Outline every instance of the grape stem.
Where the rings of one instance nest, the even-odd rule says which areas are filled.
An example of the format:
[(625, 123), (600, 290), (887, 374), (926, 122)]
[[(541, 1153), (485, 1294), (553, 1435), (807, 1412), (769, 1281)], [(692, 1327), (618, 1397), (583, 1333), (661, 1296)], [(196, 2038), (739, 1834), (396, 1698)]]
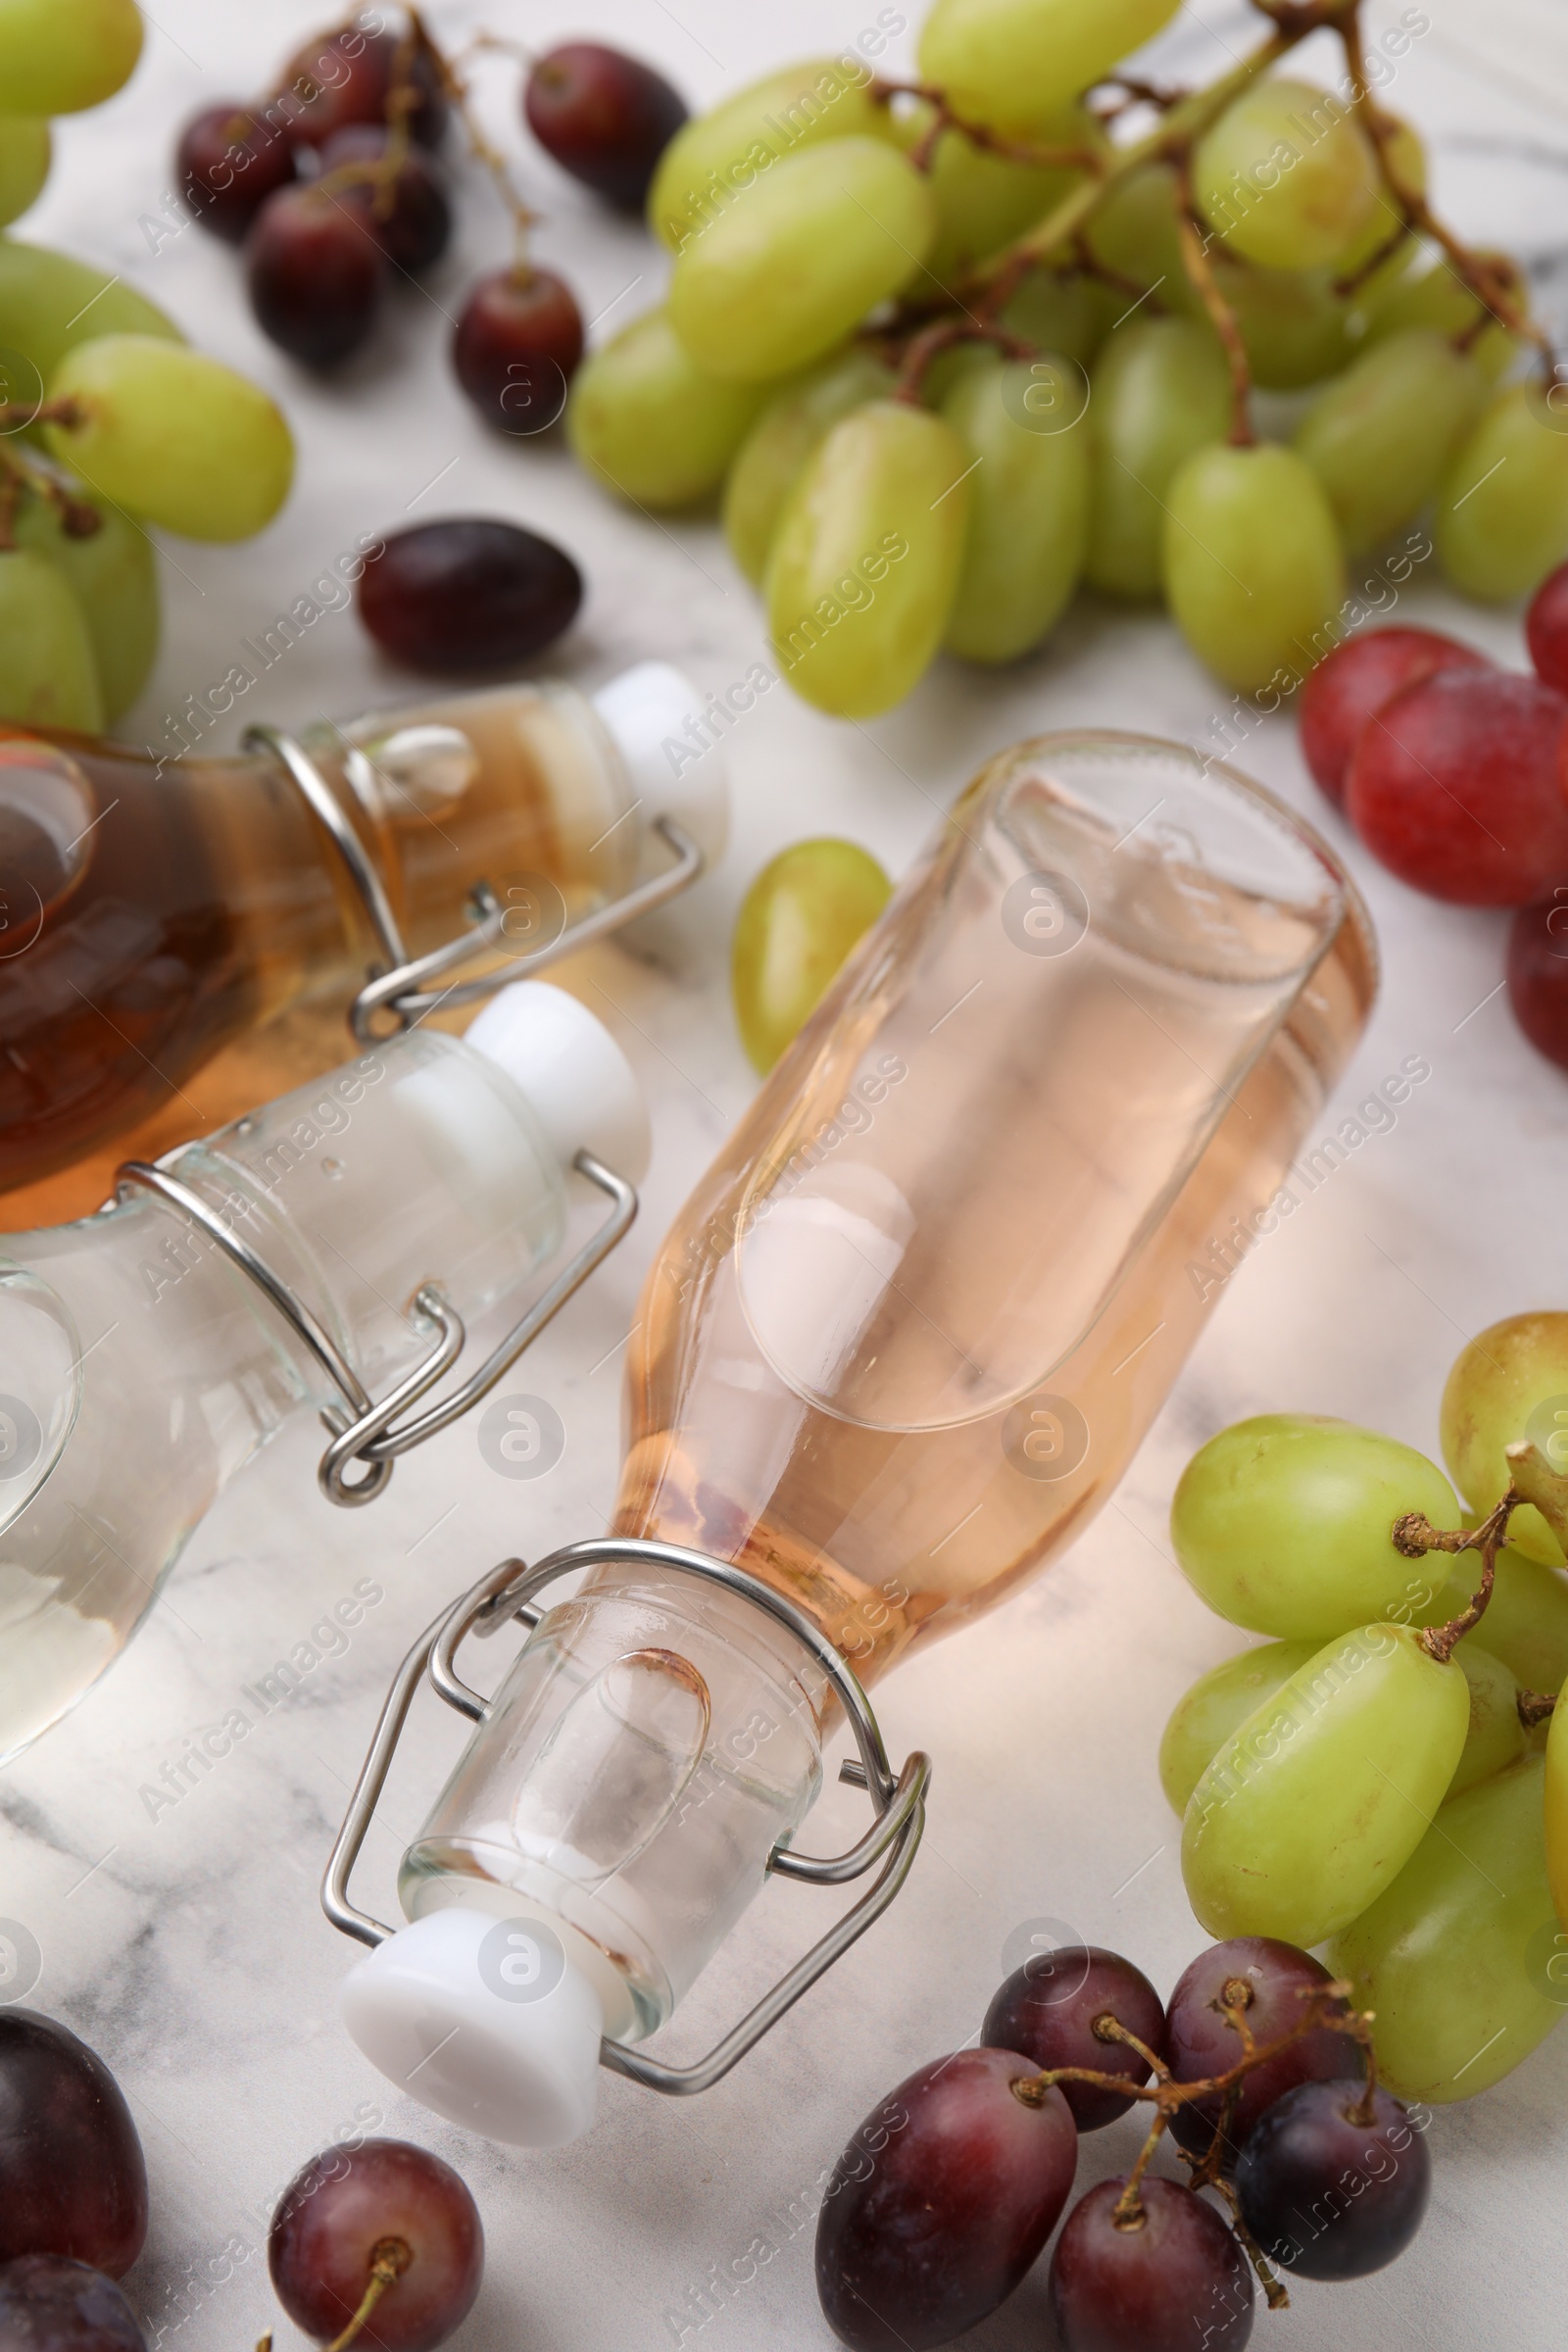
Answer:
[(1480, 1584), (1465, 1610), (1441, 1627), (1425, 1629), (1418, 1637), (1420, 1646), (1440, 1664), (1448, 1664), (1459, 1642), (1472, 1631), (1487, 1609), (1494, 1590), (1496, 1554), (1506, 1538), (1509, 1519), (1524, 1498), (1511, 1485), (1494, 1508), (1474, 1530), (1436, 1530), (1421, 1512), (1405, 1513), (1394, 1523), (1391, 1536), (1395, 1548), (1407, 1558), (1417, 1558), (1435, 1550), (1455, 1554), (1474, 1549), (1483, 1555)]
[(1516, 1699), (1516, 1709), (1523, 1729), (1530, 1730), (1552, 1718), (1557, 1702), (1557, 1694), (1521, 1689)]
[(414, 2258), (407, 2241), (399, 2237), (387, 2237), (372, 2246), (368, 2280), (360, 2304), (346, 2327), (326, 2348), (326, 2352), (343, 2352), (359, 2335), (384, 2293), (408, 2269)]
[(1251, 374), (1244, 338), (1234, 310), (1222, 294), (1208, 258), (1207, 243), (1193, 192), (1189, 148), (1176, 155), (1178, 189), (1177, 222), (1182, 260), (1188, 276), (1200, 299), (1224, 350), (1231, 380), (1231, 419), (1228, 441), (1233, 448), (1255, 447), (1256, 437), (1251, 420)]
[(1040, 169), (1067, 169), (1098, 172), (1105, 169), (1105, 158), (1096, 147), (1044, 145), (1011, 140), (956, 113), (941, 88), (931, 83), (874, 80), (868, 92), (873, 102), (887, 106), (898, 95), (913, 96), (934, 108), (933, 119), (906, 157), (914, 168), (926, 173), (933, 168), (936, 149), (943, 135), (950, 130), (960, 132), (973, 146), (1004, 160)]
[(1269, 2310), (1276, 2312), (1290, 2307), (1289, 2292), (1252, 2235), (1242, 2215), (1238, 2195), (1231, 2182), (1218, 2174), (1210, 2180), (1200, 2182), (1196, 2171), (1189, 2181), (1194, 2188), (1201, 2185), (1212, 2186), (1223, 2199), (1229, 2209), (1232, 2230), (1262, 2286)]
[(996, 344), (1007, 358), (1031, 360), (1036, 356), (1036, 347), (993, 321), (976, 318), (941, 318), (916, 333), (906, 348), (891, 398), (919, 407), (925, 376), (940, 352), (962, 342), (980, 340)]
[(514, 235), (514, 267), (525, 280), (530, 271), (527, 254), (528, 232), (541, 217), (528, 206), (514, 182), (504, 156), (486, 134), (473, 110), (469, 88), (461, 69), (464, 60), (478, 51), (508, 46), (489, 34), (479, 34), (457, 59), (449, 58), (436, 41), (417, 8), (408, 9), (409, 24), (417, 46), (421, 46), (435, 69), (443, 93), (459, 116), (471, 157), (487, 172), (504, 207), (512, 219)]
[[(0, 551), (9, 552), (15, 548), (15, 521), (23, 500), (30, 494), (55, 510), (66, 537), (80, 540), (94, 535), (102, 528), (102, 517), (96, 509), (73, 495), (68, 485), (44, 465), (17, 450), (0, 447)], [(34, 412), (22, 411), (18, 414), (24, 418)]]

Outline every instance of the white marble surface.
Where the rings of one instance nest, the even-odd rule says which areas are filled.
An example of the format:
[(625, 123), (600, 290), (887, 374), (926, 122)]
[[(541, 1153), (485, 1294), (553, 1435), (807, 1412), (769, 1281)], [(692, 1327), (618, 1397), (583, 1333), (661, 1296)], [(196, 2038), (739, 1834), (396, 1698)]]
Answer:
[[(1312, 792), (1288, 718), (1263, 723), (1244, 760), (1345, 847), (1370, 897), (1387, 956), (1387, 986), (1343, 1102), (1419, 1052), (1434, 1078), (1243, 1270), (1114, 1503), (1049, 1578), (994, 1619), (910, 1664), (879, 1695), (891, 1746), (928, 1745), (938, 1772), (926, 1848), (900, 1907), (723, 2087), (678, 2106), (608, 2080), (596, 2132), (564, 2155), (508, 2154), (437, 2125), (379, 2082), (335, 2025), (335, 1989), (352, 1954), (322, 1921), (315, 1887), (387, 1676), (420, 1623), (494, 1558), (597, 1530), (615, 1477), (617, 1357), (648, 1253), (750, 1091), (723, 988), (728, 922), (746, 880), (776, 847), (820, 829), (856, 836), (898, 870), (982, 756), (1024, 732), (1088, 721), (1203, 739), (1223, 700), (1161, 620), (1084, 608), (1042, 654), (999, 678), (941, 665), (904, 709), (866, 728), (829, 722), (775, 689), (734, 736), (735, 841), (724, 868), (684, 906), (660, 968), (607, 949), (568, 975), (625, 1040), (655, 1102), (658, 1152), (638, 1231), (539, 1349), (525, 1384), (554, 1399), (568, 1431), (561, 1467), (535, 1486), (498, 1478), (467, 1426), (401, 1467), (390, 1497), (364, 1515), (334, 1513), (314, 1494), (312, 1430), (300, 1428), (234, 1487), (197, 1538), (132, 1650), (75, 1715), (0, 1780), (0, 1911), (25, 1922), (43, 1951), (35, 1999), (87, 2034), (114, 2064), (140, 2121), (153, 2179), (154, 2230), (129, 2284), (155, 2343), (235, 2352), (274, 2319), (262, 2251), (271, 2199), (301, 2160), (355, 2122), (427, 2140), (466, 2172), (484, 2211), (490, 2265), (463, 2352), (643, 2352), (673, 2344), (823, 2346), (809, 2269), (814, 2189), (858, 2118), (911, 2067), (972, 2034), (1015, 1926), (1048, 1915), (1129, 1951), (1163, 1985), (1199, 1947), (1153, 1766), (1162, 1717), (1195, 1672), (1235, 1645), (1173, 1570), (1162, 1531), (1172, 1481), (1191, 1446), (1237, 1414), (1291, 1405), (1364, 1418), (1429, 1447), (1444, 1372), (1464, 1337), (1502, 1313), (1560, 1298), (1568, 1085), (1519, 1039), (1499, 996), (1503, 920), (1426, 904), (1372, 867)], [(664, 652), (719, 688), (762, 652), (759, 612), (710, 521), (648, 522), (602, 500), (559, 450), (485, 436), (446, 373), (447, 316), (467, 277), (503, 258), (502, 222), (483, 188), (467, 190), (462, 243), (423, 296), (404, 299), (377, 349), (324, 388), (298, 375), (254, 330), (230, 255), (191, 228), (150, 250), (174, 122), (195, 106), (257, 87), (321, 15), (319, 0), (157, 0), (145, 61), (125, 94), (61, 132), (56, 179), (24, 230), (122, 268), (211, 348), (270, 383), (300, 427), (302, 479), (287, 514), (252, 547), (171, 551), (167, 654), (130, 731), (146, 735), (361, 533), (444, 512), (503, 512), (558, 534), (582, 557), (591, 593), (559, 665), (593, 685), (629, 658)], [(1299, 2288), (1291, 2318), (1257, 2323), (1263, 2344), (1453, 2347), (1558, 2342), (1567, 2035), (1506, 2083), (1435, 2124), (1436, 2208), (1414, 2256), (1358, 2289)], [(1438, 196), (1468, 232), (1524, 249), (1551, 287), (1568, 141), (1568, 52), (1553, 0), (1427, 0), (1433, 30), (1414, 45), (1393, 97), (1435, 135)], [(755, 13), (732, 0), (596, 0), (592, 8), (456, 0), (437, 17), (532, 40), (591, 28), (643, 50), (702, 100), (790, 54), (841, 45), (876, 13), (850, 0), (794, 0)], [(335, 1655), (156, 1821), (138, 1791), (366, 1576), (384, 1594)], [(538, 241), (615, 325), (656, 292), (661, 261), (636, 229), (608, 223), (534, 152), (524, 170), (549, 220)], [(819, 1930), (823, 1897), (775, 1886), (700, 1987), (669, 2038), (692, 2053)], [(323, 618), (255, 693), (253, 716), (342, 712), (405, 691), (343, 613)], [(411, 1735), (366, 1865), (371, 1906), (391, 1906), (391, 1871), (457, 1737), (431, 1708)], [(1418, 575), (1401, 610), (1518, 659), (1518, 615), (1465, 610)], [(1166, 47), (1194, 72), (1249, 37), (1241, 5), (1201, 0)], [(1043, 2268), (970, 2342), (996, 2352), (1053, 2343)], [(702, 2283), (762, 2236), (776, 2252), (702, 2319)], [(1126, 2164), (1132, 2121), (1085, 2143), (1082, 2182)], [(835, 1793), (819, 1829), (853, 1817)]]

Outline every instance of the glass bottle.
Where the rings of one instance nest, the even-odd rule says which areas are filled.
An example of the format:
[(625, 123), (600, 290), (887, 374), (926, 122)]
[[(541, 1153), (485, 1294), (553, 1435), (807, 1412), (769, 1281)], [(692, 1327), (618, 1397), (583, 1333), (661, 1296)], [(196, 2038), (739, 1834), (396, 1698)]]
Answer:
[[(156, 760), (131, 747), (61, 737), (48, 744), (0, 724), (0, 1229), (20, 1230), (91, 1212), (125, 1156), (150, 1158), (343, 1058), (346, 1008), (379, 952), (341, 858), (273, 752)], [(300, 738), (378, 874), (414, 956), (464, 934), (471, 892), (483, 882), (520, 910), (512, 954), (546, 944), (567, 922), (625, 898), (642, 873), (667, 869), (671, 853), (648, 837), (659, 816), (673, 815), (712, 862), (726, 838), (725, 788), (717, 749), (697, 753), (683, 732), (702, 707), (701, 691), (668, 665), (645, 662), (591, 698), (563, 682), (519, 683), (306, 729)]]
[[(340, 1401), (321, 1364), (223, 1250), (163, 1198), (138, 1190), (81, 1222), (7, 1238), (0, 1270), (0, 1763), (61, 1717), (122, 1650), (191, 1533), (223, 1488), (294, 1411)], [(635, 1183), (649, 1152), (646, 1113), (629, 1065), (607, 1030), (571, 997), (541, 982), (520, 982), (492, 999), (462, 1040), (419, 1026), (170, 1157), (163, 1165), (301, 1298), (371, 1396), (386, 1393), (429, 1352), (435, 1333), (416, 1297), (432, 1286), (463, 1320), (516, 1293), (561, 1247), (580, 1150)]]
[[(1285, 1214), (1287, 1169), (1363, 1028), (1375, 987), (1375, 945), (1352, 885), (1319, 838), (1248, 779), (1179, 746), (1110, 733), (1042, 738), (1002, 755), (973, 781), (677, 1217), (649, 1275), (628, 1354), (626, 1454), (612, 1531), (732, 1562), (794, 1602), (868, 1684), (912, 1646), (997, 1603), (1075, 1537), (1114, 1488), (1219, 1294), (1215, 1257)], [(659, 2026), (763, 1878), (772, 1841), (792, 1835), (816, 1792), (821, 1680), (804, 1647), (746, 1601), (636, 1557), (596, 1567), (574, 1598), (544, 1615), (402, 1866), (405, 1927), (353, 1973), (344, 2000), (351, 2033), (390, 2072), (420, 2065), (419, 2097), (503, 2138), (566, 2136), (591, 2116), (598, 2031), (635, 2038)], [(564, 1958), (545, 2000), (496, 1994), (495, 1918)], [(468, 2031), (439, 2059), (433, 2046), (460, 2016)]]

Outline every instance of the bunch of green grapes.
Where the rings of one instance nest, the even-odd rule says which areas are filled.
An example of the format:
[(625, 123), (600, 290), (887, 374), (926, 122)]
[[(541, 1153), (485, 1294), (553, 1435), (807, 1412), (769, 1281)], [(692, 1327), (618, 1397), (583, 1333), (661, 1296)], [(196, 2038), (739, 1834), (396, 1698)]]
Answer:
[[(242, 376), (186, 347), (179, 329), (157, 307), (119, 278), (84, 263), (0, 234), (0, 721), (98, 732), (137, 698), (156, 661), (160, 624), (157, 563), (147, 524), (207, 541), (243, 538), (264, 527), (286, 498), (294, 466), (291, 434), (275, 404)], [(50, 165), (49, 117), (96, 106), (123, 85), (139, 56), (143, 26), (133, 0), (0, 0), (0, 229), (9, 228), (41, 192)]]
[[(1430, 511), (1440, 560), (1459, 587), (1486, 598), (1526, 592), (1568, 552), (1568, 415), (1518, 381), (1528, 322), (1513, 268), (1497, 255), (1457, 263), (1410, 226), (1426, 186), (1422, 144), (1409, 126), (1380, 118), (1380, 140), (1331, 93), (1280, 73), (1237, 74), (1168, 107), (1142, 140), (1117, 142), (1088, 93), (1177, 12), (1175, 0), (937, 0), (921, 29), (919, 90), (893, 90), (854, 57), (810, 61), (772, 74), (685, 125), (666, 149), (650, 192), (649, 221), (674, 258), (667, 301), (591, 356), (574, 381), (567, 425), (578, 458), (600, 480), (644, 510), (679, 509), (719, 493), (734, 559), (761, 593), (782, 674), (819, 709), (858, 719), (898, 703), (940, 651), (992, 665), (1026, 655), (1054, 628), (1081, 583), (1124, 600), (1164, 597), (1193, 648), (1224, 680), (1246, 693), (1295, 682), (1346, 633), (1348, 570)], [(1250, 386), (1315, 393), (1289, 442), (1252, 438)]]
[[(1197, 1916), (1214, 1936), (1261, 1935), (1329, 1948), (1329, 1964), (1371, 2011), (1381, 2071), (1399, 2095), (1440, 2102), (1472, 2095), (1514, 2069), (1568, 2008), (1568, 1705), (1551, 1702), (1568, 1685), (1568, 1312), (1520, 1315), (1480, 1334), (1453, 1364), (1441, 1408), (1443, 1456), (1469, 1511), (1433, 1461), (1383, 1435), (1331, 1419), (1286, 1414), (1244, 1421), (1208, 1442), (1186, 1468), (1172, 1505), (1173, 1547), (1187, 1578), (1219, 1615), (1271, 1639), (1205, 1673), (1175, 1708), (1160, 1747), (1161, 1784), (1183, 1822), (1183, 1875)], [(1481, 1551), (1427, 1548), (1399, 1522), (1420, 1513), (1432, 1529), (1460, 1533), (1485, 1521), (1510, 1491), (1509, 1446), (1533, 1446), (1548, 1508), (1512, 1506), (1489, 1601), (1456, 1642), (1435, 1632), (1466, 1617), (1484, 1581)]]

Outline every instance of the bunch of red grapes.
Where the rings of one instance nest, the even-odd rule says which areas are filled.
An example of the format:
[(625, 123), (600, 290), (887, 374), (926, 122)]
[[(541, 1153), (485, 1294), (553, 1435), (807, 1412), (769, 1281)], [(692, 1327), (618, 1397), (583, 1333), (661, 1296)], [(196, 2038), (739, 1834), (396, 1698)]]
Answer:
[[(145, 2162), (132, 2117), (113, 2074), (92, 2049), (57, 2021), (22, 2008), (0, 2009), (0, 2343), (10, 2352), (147, 2352), (145, 2337), (119, 2280), (141, 2252), (149, 2218)], [(367, 2138), (322, 2150), (288, 2185), (272, 2217), (268, 2251), (272, 2285), (288, 2317), (316, 2343), (346, 2344), (363, 2332), (378, 2352), (433, 2352), (460, 2325), (476, 2300), (483, 2270), (483, 2230), (471, 2194), (452, 2167), (415, 2144)]]
[(1547, 578), (1528, 611), (1527, 639), (1535, 675), (1503, 670), (1458, 640), (1421, 628), (1392, 627), (1352, 638), (1326, 659), (1308, 679), (1301, 698), (1301, 743), (1312, 775), (1380, 861), (1414, 888), (1456, 905), (1515, 908), (1505, 964), (1509, 998), (1519, 1026), (1542, 1054), (1568, 1070), (1568, 571), (1567, 564)]
[[(416, 278), (442, 258), (453, 230), (450, 189), (438, 156), (463, 83), (412, 11), (406, 31), (368, 31), (354, 21), (313, 37), (289, 60), (269, 98), (209, 106), (186, 125), (176, 152), (177, 183), (193, 213), (213, 233), (243, 248), (251, 307), (268, 337), (307, 367), (329, 369), (366, 345), (394, 280)], [(522, 119), (555, 162), (618, 211), (640, 213), (658, 158), (688, 113), (678, 93), (649, 67), (601, 43), (573, 42), (553, 48), (530, 64), (521, 94)], [(559, 417), (584, 346), (582, 314), (565, 280), (522, 259), (478, 280), (467, 294), (453, 332), (452, 361), (458, 381), (486, 421), (513, 434), (536, 433)]]
[[(1113, 1952), (1080, 1944), (1036, 1954), (1002, 1985), (985, 2018), (980, 2043), (918, 2070), (862, 2123), (829, 2180), (816, 2239), (817, 2287), (826, 2319), (852, 2352), (927, 2352), (971, 2328), (1010, 2295), (1040, 2256), (1069, 2199), (1081, 2136), (1124, 2115), (1144, 2086), (1191, 2164), (1191, 2181), (1136, 2173), (1092, 2186), (1069, 2212), (1051, 2260), (1050, 2292), (1064, 2352), (1240, 2352), (1253, 2327), (1255, 2270), (1276, 2307), (1288, 2299), (1268, 2265), (1316, 2280), (1348, 2280), (1383, 2268), (1412, 2241), (1429, 2201), (1430, 2159), (1415, 2117), (1367, 2076), (1356, 2020), (1323, 1968), (1305, 1952), (1268, 1937), (1217, 1943), (1186, 1969), (1166, 2008), (1140, 1970)], [(1043, 2081), (1057, 2069), (1084, 2070), (1102, 2080)], [(1239, 2073), (1230, 2090), (1208, 2086)]]

